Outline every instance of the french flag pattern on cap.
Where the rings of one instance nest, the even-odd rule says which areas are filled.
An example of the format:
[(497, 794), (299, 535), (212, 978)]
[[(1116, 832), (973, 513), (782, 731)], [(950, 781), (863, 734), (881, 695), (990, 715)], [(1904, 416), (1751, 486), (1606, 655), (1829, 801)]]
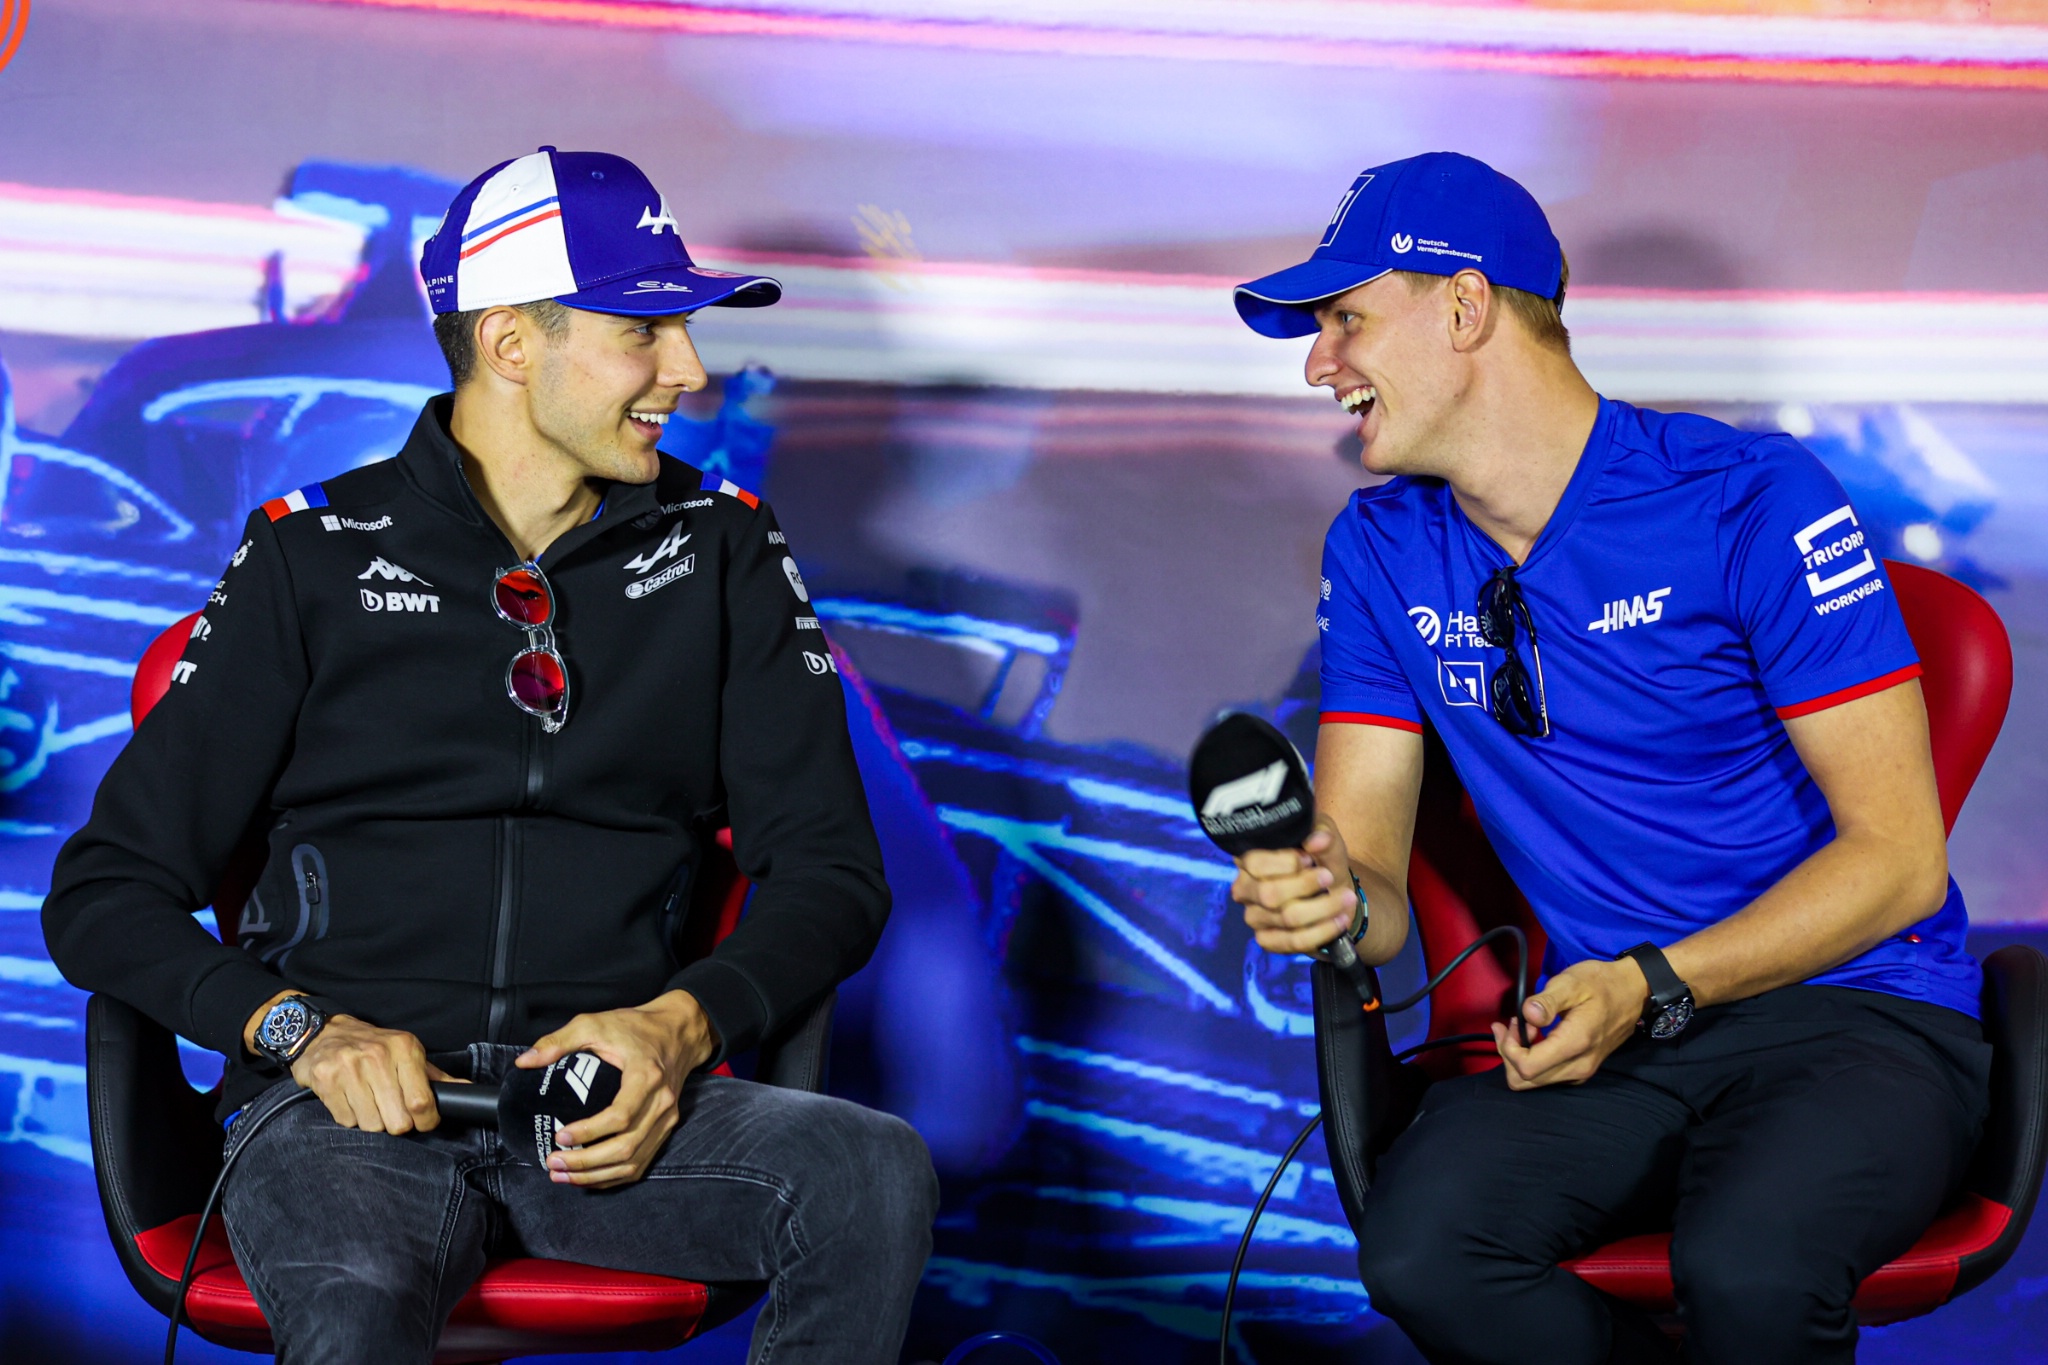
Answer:
[(466, 311), (575, 293), (578, 287), (569, 256), (553, 160), (545, 150), (514, 159), (489, 176), (478, 189), (463, 220), (460, 242), (456, 311)]
[(751, 508), (758, 508), (760, 500), (758, 496), (712, 472), (705, 471), (700, 482), (700, 489), (719, 493), (734, 497)]
[(329, 505), (322, 485), (316, 483), (262, 503), (262, 509), (273, 523), (293, 513), (315, 508), (322, 508)]

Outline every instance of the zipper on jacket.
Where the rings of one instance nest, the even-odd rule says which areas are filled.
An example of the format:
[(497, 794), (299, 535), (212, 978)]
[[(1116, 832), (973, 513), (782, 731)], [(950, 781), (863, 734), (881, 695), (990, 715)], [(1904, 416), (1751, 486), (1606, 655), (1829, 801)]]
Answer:
[(516, 879), (519, 835), (517, 819), (509, 816), (499, 818), (499, 844), (498, 892), (490, 944), (491, 975), (485, 1040), (495, 1044), (503, 1041), (509, 1010), (509, 968), (517, 894)]

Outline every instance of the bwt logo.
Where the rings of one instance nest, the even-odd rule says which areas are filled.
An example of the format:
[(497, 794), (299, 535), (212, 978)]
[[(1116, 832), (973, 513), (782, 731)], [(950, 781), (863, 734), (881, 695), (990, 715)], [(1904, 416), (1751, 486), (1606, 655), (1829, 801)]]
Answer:
[(0, 69), (4, 69), (15, 54), (25, 33), (31, 0), (0, 0)]
[(379, 592), (368, 589), (360, 589), (361, 604), (367, 611), (416, 612), (428, 612), (437, 614), (439, 610), (439, 595), (402, 592)]

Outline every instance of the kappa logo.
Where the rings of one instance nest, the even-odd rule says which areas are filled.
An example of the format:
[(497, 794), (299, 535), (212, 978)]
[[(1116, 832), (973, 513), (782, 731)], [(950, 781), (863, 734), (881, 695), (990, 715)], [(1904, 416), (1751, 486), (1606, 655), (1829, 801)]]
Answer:
[(1212, 790), (1200, 812), (1202, 819), (1207, 820), (1230, 815), (1250, 807), (1273, 805), (1286, 779), (1287, 765), (1284, 760), (1277, 760), (1266, 767), (1255, 772), (1222, 784)]
[(673, 527), (654, 550), (626, 561), (622, 566), (625, 571), (643, 575), (653, 569), (664, 560), (672, 558), (679, 554), (682, 546), (692, 537), (680, 523)]
[(834, 674), (838, 672), (836, 661), (830, 654), (822, 655), (808, 651), (801, 651), (808, 670), (815, 675)]
[(1403, 233), (1395, 233), (1390, 240), (1390, 245), (1393, 251), (1398, 254), (1407, 254), (1413, 249), (1414, 241), (1411, 235)]
[(188, 638), (190, 640), (202, 642), (209, 638), (212, 631), (212, 626), (204, 615), (200, 615), (195, 621)]
[(599, 1057), (590, 1053), (581, 1053), (571, 1059), (563, 1079), (574, 1092), (580, 1102), (588, 1103), (591, 1084), (597, 1074), (601, 1062)]
[(376, 531), (389, 528), (394, 524), (393, 518), (388, 514), (373, 521), (363, 521), (341, 516), (328, 514), (321, 517), (321, 522), (325, 530), (331, 532), (343, 530)]
[(625, 595), (630, 599), (639, 599), (683, 577), (693, 573), (695, 557), (693, 552), (658, 573), (631, 583), (625, 588)]
[(782, 568), (793, 592), (800, 601), (808, 602), (810, 600), (796, 563), (792, 558), (785, 556), (782, 561)]
[(653, 209), (644, 209), (636, 228), (648, 228), (658, 237), (665, 226), (672, 234), (679, 235), (678, 226), (669, 209), (664, 196), (661, 196), (658, 216)]
[(1453, 661), (1439, 660), (1440, 691), (1446, 703), (1453, 707), (1476, 707), (1486, 709), (1485, 663), (1478, 661)]
[(1615, 600), (1604, 604), (1602, 619), (1588, 623), (1587, 630), (1607, 633), (1641, 624), (1653, 623), (1661, 619), (1665, 599), (1673, 591), (1669, 586), (1641, 595)]
[(172, 674), (172, 679), (175, 683), (182, 684), (187, 683), (196, 673), (197, 665), (188, 661), (181, 660), (173, 665)]
[(246, 560), (254, 542), (245, 540), (240, 547), (236, 550), (231, 558), (230, 567), (239, 567)]
[(371, 560), (366, 570), (357, 576), (360, 582), (377, 578), (385, 580), (410, 583), (417, 582), (424, 586), (431, 587), (435, 585), (379, 556)]
[(1434, 648), (1442, 637), (1442, 622), (1436, 611), (1426, 606), (1418, 606), (1408, 609), (1407, 614), (1414, 623), (1425, 645)]

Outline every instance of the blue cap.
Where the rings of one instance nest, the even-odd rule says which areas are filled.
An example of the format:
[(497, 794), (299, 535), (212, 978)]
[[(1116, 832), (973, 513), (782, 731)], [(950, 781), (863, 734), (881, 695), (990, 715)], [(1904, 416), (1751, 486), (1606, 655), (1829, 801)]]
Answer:
[(1439, 151), (1371, 168), (1359, 175), (1339, 203), (1314, 253), (1307, 261), (1237, 287), (1234, 297), (1238, 313), (1253, 330), (1277, 339), (1315, 333), (1313, 305), (1397, 269), (1450, 276), (1466, 269), (1476, 269), (1492, 283), (1555, 299), (1562, 281), (1562, 250), (1539, 204), (1520, 184), (1477, 159)]
[(542, 149), (500, 164), (468, 184), (449, 206), (436, 233), (422, 247), (420, 266), (433, 312), (443, 314), (550, 299), (572, 308), (632, 316), (667, 316), (710, 305), (761, 306), (777, 302), (782, 288), (774, 279), (705, 269), (693, 264), (665, 200), (632, 162), (611, 154)]

